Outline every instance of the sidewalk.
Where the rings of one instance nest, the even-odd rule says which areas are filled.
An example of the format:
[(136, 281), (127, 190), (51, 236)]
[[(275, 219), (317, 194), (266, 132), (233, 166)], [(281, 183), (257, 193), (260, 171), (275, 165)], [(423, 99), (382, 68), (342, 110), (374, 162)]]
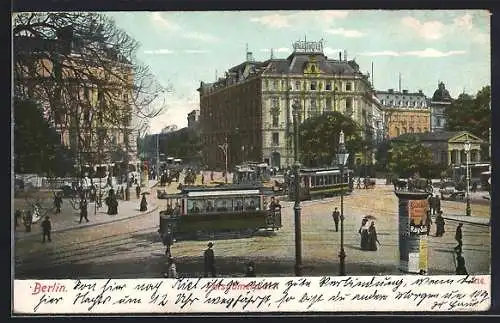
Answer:
[[(446, 220), (462, 222), (468, 224), (474, 224), (479, 225), (490, 226), (490, 217), (476, 216), (456, 215), (451, 214), (449, 215), (445, 215), (442, 217)], [(434, 218), (435, 220), (435, 216), (431, 216)]]

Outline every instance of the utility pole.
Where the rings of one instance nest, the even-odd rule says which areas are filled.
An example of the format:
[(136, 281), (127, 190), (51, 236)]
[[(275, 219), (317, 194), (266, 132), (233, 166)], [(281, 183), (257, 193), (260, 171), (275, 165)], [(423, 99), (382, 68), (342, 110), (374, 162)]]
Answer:
[(300, 195), (300, 181), (299, 177), (300, 173), (299, 148), (298, 119), (300, 108), (298, 101), (294, 101), (292, 109), (294, 132), (294, 162), (293, 166), (294, 170), (294, 186), (295, 194), (294, 213), (295, 235), (295, 276), (302, 276), (302, 253), (301, 230), (301, 218)]

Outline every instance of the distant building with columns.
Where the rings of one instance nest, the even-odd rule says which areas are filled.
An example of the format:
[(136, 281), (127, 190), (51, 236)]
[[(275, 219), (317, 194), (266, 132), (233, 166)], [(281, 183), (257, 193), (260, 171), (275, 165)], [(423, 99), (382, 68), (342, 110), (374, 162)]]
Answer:
[(415, 136), (419, 140), (421, 144), (427, 147), (432, 151), (434, 163), (448, 166), (466, 164), (466, 153), (464, 149), (464, 144), (467, 140), (471, 143), (470, 158), (470, 163), (477, 163), (482, 161), (483, 157), (481, 154), (481, 145), (484, 143), (482, 139), (466, 131), (438, 131), (440, 132), (406, 134), (400, 135), (392, 140), (396, 142), (408, 139), (412, 136)]

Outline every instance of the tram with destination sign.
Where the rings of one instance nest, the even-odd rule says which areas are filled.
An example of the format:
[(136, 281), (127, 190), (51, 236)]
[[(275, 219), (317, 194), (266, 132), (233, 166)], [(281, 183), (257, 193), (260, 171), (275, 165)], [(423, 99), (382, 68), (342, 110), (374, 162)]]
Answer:
[(160, 212), (160, 234), (171, 233), (176, 239), (209, 237), (216, 234), (225, 233), (248, 236), (262, 229), (277, 230), (281, 229), (281, 208), (268, 210), (269, 198), (261, 185), (236, 185), (232, 184), (213, 187), (184, 187), (179, 194), (166, 195), (167, 209)]
[[(353, 189), (353, 171), (348, 169), (344, 169), (343, 179), (342, 177), (341, 179), (340, 168), (336, 167), (330, 167), (326, 168), (301, 168), (299, 174), (299, 181), (300, 185), (299, 192), (300, 200), (308, 200), (339, 195), (342, 191), (345, 193), (351, 193)], [(294, 200), (295, 194), (294, 181), (292, 177), (289, 183), (289, 198)]]

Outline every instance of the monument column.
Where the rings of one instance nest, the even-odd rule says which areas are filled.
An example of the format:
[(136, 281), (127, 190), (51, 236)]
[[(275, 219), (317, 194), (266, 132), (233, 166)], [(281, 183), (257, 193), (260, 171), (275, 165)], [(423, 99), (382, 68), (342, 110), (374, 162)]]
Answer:
[(404, 192), (394, 191), (399, 200), (399, 260), (400, 258), (399, 267), (400, 271), (407, 273), (424, 274), (428, 272), (428, 263), (427, 230), (425, 226), (426, 211), (429, 207), (427, 199), (429, 193), (423, 192)]

